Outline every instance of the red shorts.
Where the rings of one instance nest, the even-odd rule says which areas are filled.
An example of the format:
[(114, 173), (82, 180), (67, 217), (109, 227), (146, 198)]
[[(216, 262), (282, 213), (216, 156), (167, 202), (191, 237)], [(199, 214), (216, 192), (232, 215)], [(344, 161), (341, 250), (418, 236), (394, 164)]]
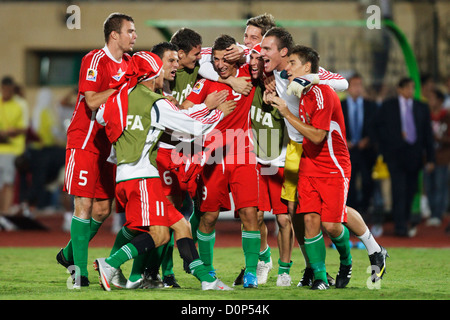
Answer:
[(202, 173), (202, 177), (200, 185), (200, 191), (201, 205), (200, 210), (203, 212), (213, 212), (222, 209), (231, 210), (231, 205), (229, 195), (230, 190), (232, 195), (235, 207), (235, 210), (248, 207), (258, 207), (258, 172), (255, 164), (216, 164), (206, 165)]
[(195, 197), (197, 189), (197, 179), (192, 179), (187, 183), (183, 183), (182, 180), (185, 168), (185, 162), (183, 156), (174, 149), (159, 148), (156, 159), (158, 171), (162, 181), (162, 185), (165, 196), (171, 195), (176, 196), (183, 196), (185, 192), (188, 192), (192, 199)]
[(120, 182), (116, 185), (116, 198), (122, 207), (125, 208), (126, 218), (125, 226), (131, 229), (142, 231), (148, 231), (149, 226), (164, 226), (169, 227), (183, 218), (183, 216), (170, 202), (163, 193), (160, 179), (156, 178), (148, 179), (136, 179)]
[(82, 197), (104, 199), (113, 199), (115, 195), (114, 191), (115, 185), (115, 180), (116, 166), (110, 162), (106, 161), (108, 156), (97, 154), (81, 149), (66, 149), (65, 174), (65, 178), (63, 190), (69, 194)]
[[(281, 191), (284, 179), (284, 168), (280, 167), (280, 168), (266, 166), (264, 165), (258, 164), (259, 178), (259, 202), (258, 209), (261, 211), (269, 211), (273, 210), (273, 214), (280, 214), (288, 212), (287, 204), (282, 202), (281, 196)], [(272, 169), (278, 170), (273, 172), (267, 172)], [(264, 174), (264, 172), (272, 173), (274, 174)]]
[(346, 202), (348, 190), (349, 178), (335, 177), (314, 177), (300, 176), (297, 186), (298, 190), (300, 213), (310, 213), (312, 212), (320, 214), (322, 222), (343, 223), (347, 222), (347, 215)]

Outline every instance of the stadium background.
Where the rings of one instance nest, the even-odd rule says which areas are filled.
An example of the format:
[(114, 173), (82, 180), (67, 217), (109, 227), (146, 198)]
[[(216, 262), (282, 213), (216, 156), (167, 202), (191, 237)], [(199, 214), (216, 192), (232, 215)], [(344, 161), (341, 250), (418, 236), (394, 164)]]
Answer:
[[(19, 1), (0, 1), (0, 26), (3, 48), (0, 52), (0, 76), (11, 75), (21, 85), (30, 108), (34, 105), (38, 90), (44, 86), (52, 88), (55, 102), (77, 84), (79, 62), (83, 55), (94, 48), (101, 48), (104, 43), (102, 28), (103, 21), (112, 12), (123, 12), (134, 17), (138, 35), (135, 51), (148, 50), (155, 44), (166, 39), (163, 33), (150, 25), (150, 21), (161, 20), (189, 20), (193, 23), (214, 20), (232, 21), (243, 20), (242, 26), (190, 26), (202, 35), (204, 46), (211, 46), (217, 36), (225, 33), (242, 42), (246, 18), (264, 13), (271, 13), (277, 21), (295, 21), (311, 25), (300, 27), (290, 25), (286, 27), (292, 34), (296, 42), (311, 46), (317, 49), (321, 55), (321, 65), (331, 71), (338, 72), (345, 76), (358, 70), (364, 77), (374, 99), (381, 86), (391, 90), (400, 77), (409, 74), (399, 43), (384, 29), (370, 29), (362, 24), (355, 26), (336, 26), (334, 22), (365, 21), (372, 15), (366, 11), (369, 5), (379, 5), (382, 9), (382, 17), (390, 17), (405, 35), (413, 51), (421, 74), (429, 73), (440, 86), (450, 73), (450, 2), (446, 0), (403, 0), (303, 1), (266, 1), (262, 0), (220, 1), (209, 0), (183, 1)], [(449, 240), (442, 231), (431, 230), (425, 244), (421, 239), (422, 246), (443, 244), (449, 247)], [(68, 29), (67, 22), (69, 15), (67, 9), (71, 4), (80, 7), (80, 29)], [(33, 242), (21, 243), (22, 236), (2, 233), (0, 237), (0, 245), (29, 245)], [(58, 221), (53, 217), (44, 217), (42, 222), (53, 229)], [(410, 239), (396, 239), (405, 245), (415, 243)], [(62, 241), (58, 240), (54, 245), (64, 245), (67, 240), (67, 235)], [(185, 24), (168, 28), (173, 32)], [(323, 26), (324, 22), (333, 22), (328, 26)]]

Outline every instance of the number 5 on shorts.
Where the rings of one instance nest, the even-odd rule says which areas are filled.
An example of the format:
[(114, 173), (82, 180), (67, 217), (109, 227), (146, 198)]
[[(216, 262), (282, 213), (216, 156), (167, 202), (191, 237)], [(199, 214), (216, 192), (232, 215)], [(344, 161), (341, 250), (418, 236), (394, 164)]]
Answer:
[(78, 184), (81, 186), (86, 186), (87, 184), (87, 177), (84, 176), (88, 174), (88, 171), (82, 170), (81, 169), (79, 176), (80, 182)]

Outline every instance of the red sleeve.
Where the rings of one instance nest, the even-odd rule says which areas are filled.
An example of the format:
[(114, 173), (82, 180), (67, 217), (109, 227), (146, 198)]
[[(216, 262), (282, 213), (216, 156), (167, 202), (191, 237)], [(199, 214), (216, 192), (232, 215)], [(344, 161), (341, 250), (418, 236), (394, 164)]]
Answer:
[(105, 81), (109, 82), (109, 77), (106, 69), (102, 61), (105, 54), (102, 50), (95, 50), (90, 53), (83, 58), (80, 70), (79, 81), (79, 91), (83, 93), (87, 91), (101, 92), (107, 89), (102, 89)]
[(195, 104), (200, 104), (204, 102), (206, 98), (209, 93), (209, 88), (211, 83), (210, 81), (205, 79), (200, 79), (202, 80), (197, 81), (193, 88), (191, 93), (190, 93), (186, 99), (190, 101)]
[(335, 100), (327, 86), (316, 86), (318, 85), (312, 87), (311, 91), (314, 98), (312, 99), (311, 118), (311, 125), (318, 129), (329, 131), (330, 127), (331, 119), (334, 108), (334, 104)]

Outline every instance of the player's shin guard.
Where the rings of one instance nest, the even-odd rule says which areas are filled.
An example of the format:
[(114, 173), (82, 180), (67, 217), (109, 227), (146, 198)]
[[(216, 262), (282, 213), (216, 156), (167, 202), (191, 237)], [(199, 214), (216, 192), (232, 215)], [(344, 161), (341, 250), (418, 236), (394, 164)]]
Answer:
[(325, 265), (326, 251), (325, 243), (324, 241), (322, 231), (318, 235), (312, 238), (305, 238), (305, 248), (312, 270), (313, 268), (314, 275), (316, 280), (318, 279), (322, 280), (326, 283), (328, 283)]

